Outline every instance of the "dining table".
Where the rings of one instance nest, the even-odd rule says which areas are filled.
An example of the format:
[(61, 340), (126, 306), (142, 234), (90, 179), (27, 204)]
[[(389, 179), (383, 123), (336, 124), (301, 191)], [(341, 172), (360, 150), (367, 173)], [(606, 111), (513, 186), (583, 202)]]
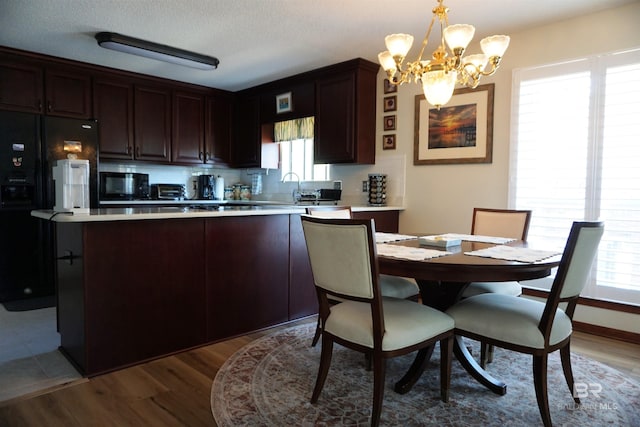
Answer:
[[(560, 263), (561, 251), (538, 251), (540, 255), (524, 261), (519, 258), (508, 259), (496, 258), (507, 249), (516, 254), (520, 252), (537, 252), (524, 241), (481, 236), (455, 235), (461, 240), (459, 245), (443, 247), (427, 245), (417, 237), (422, 234), (409, 235), (382, 233), (377, 233), (378, 268), (380, 274), (414, 278), (419, 288), (422, 304), (444, 311), (460, 300), (465, 289), (471, 282), (496, 282), (519, 281), (548, 277)], [(508, 387), (505, 383), (489, 374), (473, 357), (465, 345), (461, 336), (455, 336), (454, 345), (454, 354), (459, 362), (472, 377), (495, 393), (501, 395), (505, 395)], [(401, 394), (407, 393), (418, 380), (426, 367), (433, 351), (433, 346), (419, 351), (407, 372), (395, 385), (394, 390)]]

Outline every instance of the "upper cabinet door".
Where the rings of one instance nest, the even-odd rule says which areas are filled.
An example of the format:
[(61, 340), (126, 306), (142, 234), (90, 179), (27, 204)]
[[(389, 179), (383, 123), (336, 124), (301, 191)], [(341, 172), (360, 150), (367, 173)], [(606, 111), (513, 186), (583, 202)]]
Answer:
[(88, 119), (92, 117), (91, 106), (91, 81), (90, 76), (86, 73), (78, 73), (66, 68), (47, 68), (45, 74), (46, 108), (46, 114), (50, 115), (84, 119)]
[(228, 165), (231, 161), (231, 139), (232, 101), (230, 96), (222, 95), (207, 96), (206, 115), (205, 152), (205, 162), (218, 165)]
[(315, 164), (334, 163), (375, 164), (375, 151), (376, 87), (378, 65), (362, 60), (352, 60), (338, 65), (326, 74), (316, 79), (316, 105), (314, 151), (314, 160)]
[(205, 161), (204, 138), (204, 96), (199, 93), (175, 91), (173, 97), (173, 128), (172, 151), (172, 160), (174, 163), (197, 164), (201, 164)]
[(319, 79), (316, 84), (316, 105), (314, 149), (314, 160), (315, 164), (336, 163), (351, 163), (356, 161), (354, 126), (355, 116), (355, 74), (349, 74), (327, 78)]
[(171, 90), (162, 87), (141, 85), (135, 87), (134, 103), (135, 107), (134, 122), (134, 134), (135, 144), (134, 155), (137, 160), (146, 160), (161, 163), (167, 163), (171, 161)]
[(108, 77), (95, 77), (93, 85), (93, 105), (95, 117), (98, 121), (100, 157), (114, 159), (133, 159), (134, 148), (133, 125), (133, 84), (127, 81)]
[(260, 96), (247, 96), (236, 98), (233, 120), (234, 124), (234, 130), (232, 150), (234, 167), (251, 168), (261, 166), (261, 136), (260, 113)]
[(43, 71), (40, 66), (21, 61), (14, 61), (8, 58), (3, 57), (0, 61), (0, 109), (24, 112), (34, 113), (38, 114), (43, 112)]

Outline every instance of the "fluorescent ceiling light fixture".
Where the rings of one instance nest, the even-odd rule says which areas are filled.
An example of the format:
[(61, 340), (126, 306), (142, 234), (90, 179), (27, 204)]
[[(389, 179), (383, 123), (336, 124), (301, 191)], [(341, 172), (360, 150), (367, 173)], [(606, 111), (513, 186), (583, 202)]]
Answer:
[(173, 47), (143, 40), (111, 32), (100, 32), (95, 35), (96, 40), (101, 47), (157, 60), (176, 64), (204, 70), (212, 70), (217, 68), (219, 61), (217, 58), (203, 55)]

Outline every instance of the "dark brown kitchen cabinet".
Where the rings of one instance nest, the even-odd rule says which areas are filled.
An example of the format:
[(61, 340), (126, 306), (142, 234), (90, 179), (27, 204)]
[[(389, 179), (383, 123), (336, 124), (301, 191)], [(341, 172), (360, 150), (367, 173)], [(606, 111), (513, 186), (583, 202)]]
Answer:
[(145, 85), (135, 85), (134, 94), (134, 159), (139, 160), (152, 161), (156, 163), (169, 163), (171, 159), (171, 142), (172, 102), (171, 91), (168, 87)]
[(171, 142), (172, 152), (171, 162), (185, 164), (201, 164), (205, 162), (204, 137), (205, 101), (204, 95), (200, 93), (181, 91), (176, 90), (173, 94), (173, 137)]
[(232, 148), (232, 163), (234, 167), (246, 168), (261, 167), (261, 136), (260, 113), (260, 98), (258, 94), (254, 96), (240, 96), (236, 100), (233, 117), (233, 128), (234, 130)]
[(231, 139), (232, 113), (232, 99), (230, 95), (217, 94), (213, 96), (206, 97), (205, 122), (205, 163), (220, 165), (228, 165), (231, 161)]
[(4, 53), (0, 53), (0, 109), (33, 113), (43, 113), (43, 78), (44, 72), (41, 66), (27, 62), (15, 60)]
[(206, 318), (204, 270), (204, 224), (203, 220), (162, 220), (73, 223), (57, 223), (58, 314), (62, 348), (85, 375), (91, 376), (205, 343)]
[(350, 163), (375, 164), (375, 151), (376, 87), (378, 65), (361, 59), (356, 59), (339, 64), (316, 79), (316, 103), (314, 153), (314, 163), (319, 164)]
[(134, 94), (133, 84), (127, 80), (103, 76), (96, 76), (93, 81), (93, 107), (95, 117), (98, 121), (100, 155), (101, 159), (133, 159), (134, 151), (133, 118), (134, 104), (133, 98)]
[(51, 115), (74, 118), (87, 119), (91, 118), (92, 114), (91, 107), (91, 80), (90, 75), (86, 72), (76, 72), (72, 70), (64, 68), (46, 68), (45, 73), (46, 114)]
[(0, 59), (0, 108), (8, 110), (75, 118), (87, 119), (92, 117), (91, 104), (91, 83), (89, 74), (60, 66), (47, 67), (43, 64), (35, 61), (23, 59), (3, 53)]
[(317, 296), (314, 284), (313, 277), (301, 221), (301, 215), (290, 215), (290, 257), (289, 300), (289, 312), (290, 320), (309, 316), (318, 312), (318, 307)]
[(206, 251), (204, 263), (207, 293), (207, 340), (210, 341), (225, 338), (288, 321), (289, 255), (289, 215), (265, 215), (263, 216), (233, 216), (205, 219), (205, 239)]

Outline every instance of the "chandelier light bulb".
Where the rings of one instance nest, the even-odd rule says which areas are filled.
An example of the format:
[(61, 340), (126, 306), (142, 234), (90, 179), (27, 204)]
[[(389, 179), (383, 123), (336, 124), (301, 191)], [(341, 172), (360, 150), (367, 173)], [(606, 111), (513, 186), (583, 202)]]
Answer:
[(472, 39), (475, 33), (475, 27), (471, 25), (465, 24), (457, 24), (455, 25), (450, 25), (444, 29), (443, 33), (445, 40), (451, 51), (455, 51), (457, 48), (466, 49), (466, 48)]
[(480, 43), (482, 51), (489, 57), (502, 57), (504, 53), (508, 47), (510, 41), (510, 37), (505, 35), (496, 35), (488, 37), (481, 40)]
[(476, 67), (478, 71), (483, 72), (489, 59), (487, 55), (483, 54), (473, 54), (475, 55), (470, 55), (462, 59), (463, 67), (467, 64), (471, 64)]
[(443, 105), (447, 103), (451, 99), (454, 89), (457, 77), (457, 72), (453, 71), (447, 72), (443, 70), (436, 71), (431, 71), (423, 74), (421, 78), (423, 86), (423, 91), (428, 102), (432, 105), (439, 109)]
[(384, 70), (388, 72), (390, 71), (395, 72), (396, 68), (396, 64), (394, 59), (390, 52), (388, 51), (383, 51), (385, 52), (380, 52), (378, 55), (378, 59), (380, 63)]
[(385, 43), (388, 51), (394, 58), (399, 57), (404, 59), (411, 47), (413, 42), (413, 36), (406, 34), (392, 34), (385, 37)]

